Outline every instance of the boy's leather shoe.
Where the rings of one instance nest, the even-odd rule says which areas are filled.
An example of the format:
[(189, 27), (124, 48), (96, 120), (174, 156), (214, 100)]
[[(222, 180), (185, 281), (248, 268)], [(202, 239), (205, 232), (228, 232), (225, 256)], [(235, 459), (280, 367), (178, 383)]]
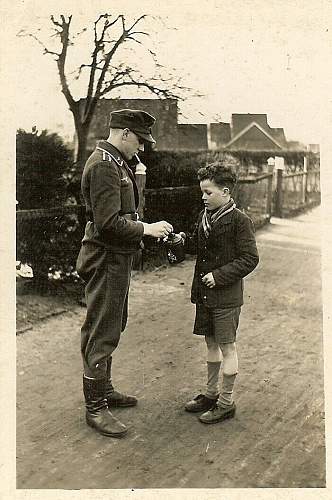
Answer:
[(189, 412), (203, 412), (210, 409), (215, 405), (217, 400), (218, 400), (219, 395), (214, 398), (215, 399), (209, 398), (203, 394), (199, 394), (192, 400), (185, 404), (185, 410)]
[(228, 408), (223, 407), (217, 403), (208, 411), (199, 416), (199, 420), (203, 423), (208, 424), (216, 423), (234, 417), (236, 408), (234, 401)]
[(108, 407), (129, 407), (136, 406), (137, 404), (137, 398), (129, 395), (123, 394), (115, 390), (111, 391), (107, 391), (107, 401)]

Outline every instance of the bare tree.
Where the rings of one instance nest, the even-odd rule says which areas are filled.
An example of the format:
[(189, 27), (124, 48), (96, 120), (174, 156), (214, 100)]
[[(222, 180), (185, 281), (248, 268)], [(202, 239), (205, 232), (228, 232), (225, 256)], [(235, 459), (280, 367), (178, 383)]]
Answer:
[[(182, 86), (180, 78), (166, 77), (156, 74), (149, 78), (145, 77), (135, 67), (122, 63), (115, 63), (116, 56), (121, 48), (125, 47), (128, 43), (144, 45), (142, 39), (150, 35), (146, 31), (142, 31), (139, 27), (147, 16), (143, 14), (128, 25), (124, 15), (113, 16), (109, 14), (102, 14), (93, 22), (93, 48), (90, 60), (87, 64), (81, 64), (77, 71), (76, 79), (79, 79), (83, 71), (88, 71), (88, 80), (85, 99), (75, 99), (70, 88), (66, 66), (68, 55), (68, 50), (74, 43), (75, 34), (71, 35), (72, 14), (67, 17), (62, 15), (57, 19), (51, 15), (52, 30), (60, 42), (60, 51), (50, 50), (36, 35), (22, 31), (17, 35), (22, 36), (31, 36), (43, 47), (44, 53), (54, 56), (57, 66), (62, 91), (73, 115), (78, 144), (76, 155), (76, 161), (79, 171), (86, 158), (87, 140), (90, 127), (99, 99), (121, 87), (130, 86), (146, 89), (159, 97), (181, 99), (180, 93), (189, 91), (189, 88)], [(153, 58), (157, 70), (163, 68), (157, 61), (156, 55), (151, 49), (145, 48)], [(81, 32), (86, 32), (88, 28), (84, 28)]]

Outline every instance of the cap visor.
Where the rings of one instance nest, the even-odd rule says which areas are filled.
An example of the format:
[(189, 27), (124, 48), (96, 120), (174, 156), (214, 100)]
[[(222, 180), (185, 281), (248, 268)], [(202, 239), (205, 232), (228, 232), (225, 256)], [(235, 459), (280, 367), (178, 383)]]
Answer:
[(157, 143), (156, 142), (153, 138), (151, 134), (147, 134), (139, 132), (136, 132), (134, 129), (133, 131), (134, 133), (146, 142), (148, 142), (153, 144)]

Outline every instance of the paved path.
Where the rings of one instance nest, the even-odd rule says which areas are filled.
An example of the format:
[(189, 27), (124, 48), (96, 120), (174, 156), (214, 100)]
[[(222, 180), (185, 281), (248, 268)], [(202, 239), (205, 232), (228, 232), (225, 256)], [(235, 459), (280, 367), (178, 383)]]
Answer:
[(205, 387), (205, 349), (202, 341), (191, 334), (194, 309), (189, 300), (190, 285), (193, 269), (193, 260), (189, 260), (179, 266), (137, 275), (132, 282), (130, 301), (130, 321), (114, 360), (115, 381), (120, 389), (134, 392), (140, 399), (138, 408), (117, 410), (116, 415), (131, 428), (123, 440), (110, 439), (98, 435), (84, 424), (84, 407), (81, 390), (81, 365), (79, 351), (79, 329), (84, 316), (84, 309), (77, 307), (65, 314), (41, 323), (17, 338), (17, 487), (73, 489), (90, 488), (270, 488), (325, 487), (324, 413), (319, 212), (318, 208), (296, 218), (285, 220), (273, 219), (270, 226), (257, 233), (261, 261), (258, 268), (246, 281), (246, 303), (241, 316), (239, 343), (240, 371), (236, 386), (237, 416), (232, 420), (211, 426), (201, 425), (196, 416), (183, 412), (183, 403)]

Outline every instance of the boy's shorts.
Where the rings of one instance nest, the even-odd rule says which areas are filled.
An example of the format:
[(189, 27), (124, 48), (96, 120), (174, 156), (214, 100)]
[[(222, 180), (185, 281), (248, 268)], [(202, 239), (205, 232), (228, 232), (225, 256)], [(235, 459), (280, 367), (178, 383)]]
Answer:
[(241, 307), (222, 309), (214, 309), (208, 308), (200, 304), (196, 304), (196, 315), (193, 333), (197, 335), (202, 335), (212, 337), (214, 337), (215, 342), (220, 344), (225, 343), (232, 343), (236, 341), (237, 329), (239, 324), (239, 320), (241, 309)]

